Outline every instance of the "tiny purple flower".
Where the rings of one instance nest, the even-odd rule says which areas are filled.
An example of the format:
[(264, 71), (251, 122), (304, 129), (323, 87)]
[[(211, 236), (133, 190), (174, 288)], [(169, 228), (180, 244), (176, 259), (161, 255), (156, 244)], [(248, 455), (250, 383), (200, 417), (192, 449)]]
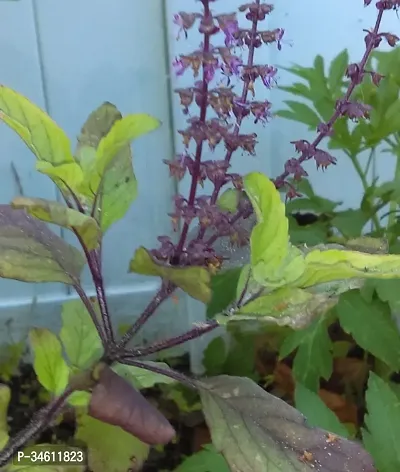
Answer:
[(271, 66), (260, 66), (259, 69), (259, 73), (263, 83), (267, 88), (271, 88), (273, 82), (276, 83), (276, 81), (275, 77), (277, 73), (277, 69), (275, 67)]
[(176, 75), (178, 76), (182, 76), (184, 73), (187, 67), (182, 60), (182, 59), (177, 57), (177, 58), (173, 61), (172, 66)]

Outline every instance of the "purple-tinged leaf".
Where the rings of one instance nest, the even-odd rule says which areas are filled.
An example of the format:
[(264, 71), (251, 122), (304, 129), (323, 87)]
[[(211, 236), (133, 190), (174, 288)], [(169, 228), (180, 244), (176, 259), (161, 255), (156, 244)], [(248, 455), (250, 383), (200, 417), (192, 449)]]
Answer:
[(121, 428), (125, 431), (135, 436), (146, 444), (152, 445), (168, 443), (175, 436), (175, 431), (166, 418), (145, 399), (131, 384), (111, 370), (108, 366), (104, 366), (101, 371), (99, 377), (99, 383), (94, 387), (89, 406), (89, 415), (101, 421)]
[(213, 443), (217, 450), (224, 455), (232, 471), (239, 472), (376, 472), (371, 457), (359, 444), (337, 436), (321, 429), (310, 427), (305, 417), (296, 409), (265, 391), (250, 379), (223, 375), (198, 382), (206, 420), (210, 429)]
[(29, 282), (59, 282), (69, 284), (78, 283), (85, 261), (81, 253), (52, 232), (43, 222), (29, 215), (23, 210), (14, 209), (9, 205), (0, 205), (0, 277)]

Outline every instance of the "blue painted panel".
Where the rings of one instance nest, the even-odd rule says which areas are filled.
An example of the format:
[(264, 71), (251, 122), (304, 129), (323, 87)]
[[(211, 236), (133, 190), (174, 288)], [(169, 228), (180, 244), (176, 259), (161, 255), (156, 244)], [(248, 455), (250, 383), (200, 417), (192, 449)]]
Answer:
[(105, 100), (115, 103), (123, 113), (147, 112), (162, 120), (162, 127), (154, 133), (141, 139), (133, 145), (135, 170), (139, 184), (139, 196), (124, 220), (115, 225), (107, 235), (104, 248), (104, 271), (108, 287), (129, 286), (143, 281), (143, 277), (126, 274), (129, 260), (137, 246), (155, 247), (157, 235), (170, 233), (171, 227), (167, 214), (170, 210), (174, 186), (168, 175), (168, 168), (161, 162), (172, 154), (171, 125), (169, 118), (169, 95), (167, 85), (162, 2), (158, 0), (144, 2), (97, 0), (58, 2), (51, 0), (41, 0), (36, 2), (41, 48), (43, 56), (44, 74), (50, 113), (74, 141), (88, 114)]
[[(39, 56), (37, 46), (35, 24), (31, 0), (25, 0), (20, 2), (0, 2), (0, 56), (1, 64), (0, 83), (10, 87), (25, 95), (41, 107), (45, 107)], [(35, 157), (25, 146), (12, 131), (3, 124), (0, 124), (0, 203), (8, 203), (22, 191), (26, 196), (34, 196), (52, 199), (56, 196), (55, 187), (49, 179), (35, 172)], [(4, 309), (5, 316), (7, 316), (8, 304), (13, 303), (20, 299), (24, 299), (28, 303), (36, 296), (52, 296), (65, 293), (64, 286), (57, 284), (28, 284), (16, 281), (0, 280), (0, 308)], [(15, 172), (10, 168), (13, 163)]]

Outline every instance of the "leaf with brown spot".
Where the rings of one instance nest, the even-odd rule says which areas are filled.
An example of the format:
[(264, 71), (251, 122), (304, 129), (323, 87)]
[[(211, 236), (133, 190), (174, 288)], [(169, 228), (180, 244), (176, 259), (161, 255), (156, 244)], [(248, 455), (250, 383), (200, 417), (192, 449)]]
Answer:
[(232, 471), (239, 472), (376, 472), (370, 456), (358, 443), (334, 436), (321, 429), (309, 427), (306, 419), (300, 412), (281, 400), (271, 395), (249, 379), (223, 375), (198, 382), (206, 420), (211, 432), (213, 443), (217, 450), (224, 455)]
[(129, 383), (117, 374), (107, 366), (104, 366), (100, 372), (99, 383), (94, 387), (89, 406), (89, 415), (101, 421), (121, 428), (125, 431), (135, 436), (142, 441), (149, 445), (166, 444), (175, 436), (175, 432), (173, 428), (164, 416), (156, 409)]
[(67, 284), (74, 284), (78, 282), (85, 260), (80, 252), (51, 231), (43, 222), (29, 215), (23, 210), (14, 209), (9, 205), (0, 205), (0, 277), (29, 282), (59, 282)]

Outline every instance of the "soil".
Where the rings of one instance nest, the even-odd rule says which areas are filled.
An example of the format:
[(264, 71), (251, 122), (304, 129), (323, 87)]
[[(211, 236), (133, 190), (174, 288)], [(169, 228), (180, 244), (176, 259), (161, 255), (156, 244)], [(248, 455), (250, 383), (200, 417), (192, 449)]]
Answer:
[[(200, 411), (188, 414), (182, 414), (174, 402), (165, 399), (162, 390), (155, 388), (143, 392), (147, 399), (158, 406), (174, 427), (177, 432), (177, 440), (167, 445), (161, 450), (153, 448), (142, 472), (158, 472), (162, 470), (173, 470), (182, 462), (183, 458), (200, 450), (201, 446), (210, 442), (209, 432)], [(9, 409), (9, 423), (11, 436), (26, 426), (34, 412), (46, 403), (47, 398), (36, 378), (32, 365), (24, 364), (19, 367), (19, 374), (13, 377), (8, 381), (0, 381), (9, 385), (12, 393)], [(66, 411), (61, 422), (45, 431), (37, 440), (38, 443), (62, 443), (71, 444), (74, 436), (76, 426), (73, 411)], [(290, 403), (292, 399), (290, 394), (291, 368), (293, 356), (280, 363), (281, 385), (261, 385), (274, 394), (279, 396)], [(276, 373), (277, 360), (276, 355), (261, 348), (258, 353), (255, 362), (257, 372), (263, 377)], [(333, 374), (331, 381), (322, 383), (321, 388), (330, 394), (343, 395), (342, 379)], [(330, 328), (330, 336), (333, 341), (342, 340), (353, 340), (343, 332), (338, 324), (333, 324)], [(293, 215), (301, 226), (315, 223), (319, 218), (315, 215), (311, 214)], [(365, 361), (365, 355), (363, 350), (355, 346), (346, 359), (356, 362)], [(172, 367), (179, 371), (188, 373), (189, 367), (188, 358), (184, 356), (173, 363)], [(358, 404), (356, 408), (354, 422), (361, 422), (364, 412), (364, 405)], [(392, 380), (400, 383), (400, 377)]]

